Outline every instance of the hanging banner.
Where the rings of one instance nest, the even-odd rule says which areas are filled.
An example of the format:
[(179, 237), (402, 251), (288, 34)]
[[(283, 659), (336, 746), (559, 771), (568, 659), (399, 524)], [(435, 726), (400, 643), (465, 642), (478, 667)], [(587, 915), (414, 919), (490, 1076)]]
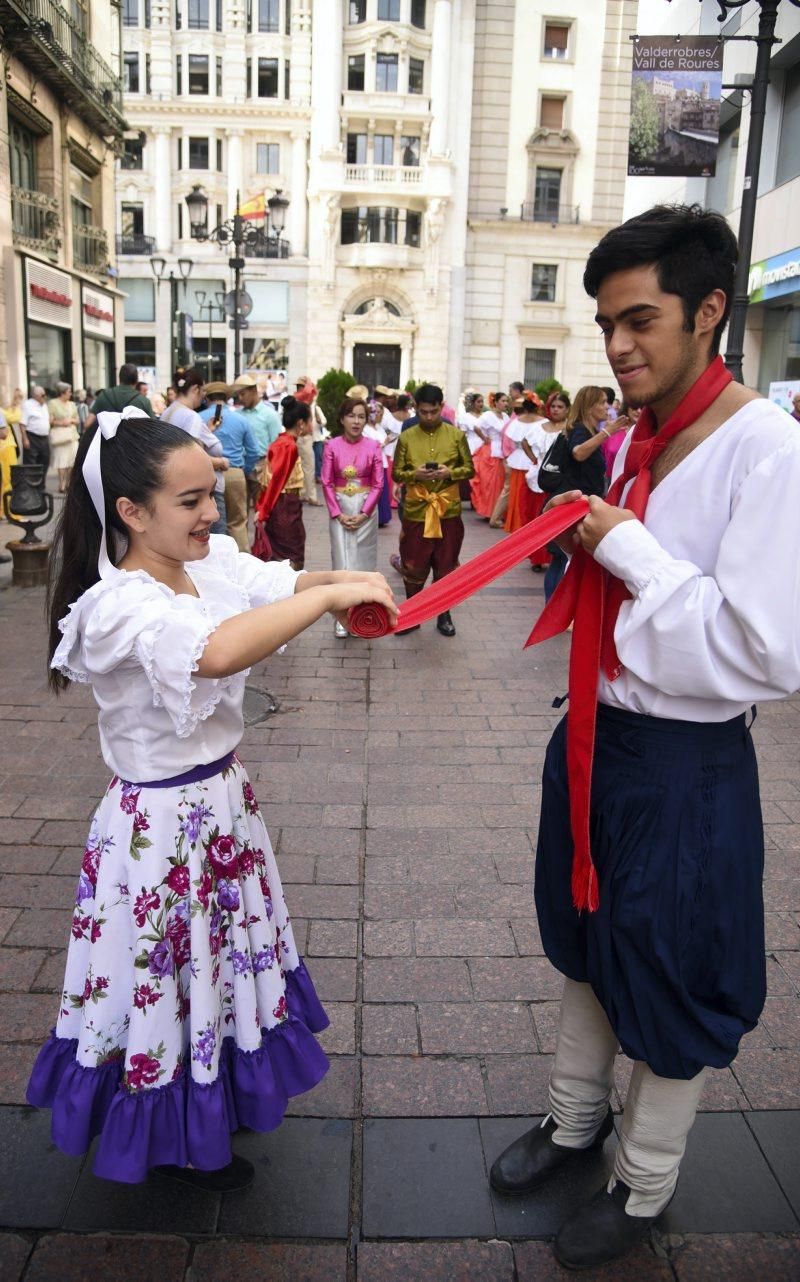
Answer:
[(631, 113), (629, 140), (628, 171), (629, 176), (710, 177), (714, 175), (718, 143), (723, 49), (723, 43), (714, 37), (641, 37), (633, 42)]

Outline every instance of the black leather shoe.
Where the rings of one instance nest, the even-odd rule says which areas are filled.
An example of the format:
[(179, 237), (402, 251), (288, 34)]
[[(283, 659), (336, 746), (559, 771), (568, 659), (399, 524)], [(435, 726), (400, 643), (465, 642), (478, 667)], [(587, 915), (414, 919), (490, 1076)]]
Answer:
[(207, 1171), (173, 1165), (163, 1165), (152, 1168), (155, 1173), (188, 1185), (208, 1191), (219, 1192), (228, 1192), (243, 1189), (252, 1184), (255, 1172), (254, 1167), (250, 1162), (240, 1156), (234, 1155), (232, 1161), (226, 1167), (215, 1170)]
[(625, 1209), (631, 1190), (623, 1182), (617, 1182), (612, 1192), (608, 1193), (605, 1187), (598, 1192), (563, 1225), (555, 1240), (554, 1251), (557, 1261), (566, 1268), (576, 1270), (593, 1268), (620, 1258), (645, 1238), (658, 1216), (637, 1217), (627, 1214)]
[(557, 1171), (585, 1153), (601, 1148), (613, 1129), (613, 1114), (610, 1107), (593, 1143), (584, 1149), (574, 1149), (556, 1145), (551, 1139), (557, 1123), (550, 1116), (544, 1124), (533, 1128), (514, 1141), (495, 1161), (490, 1171), (490, 1184), (496, 1191), (506, 1194), (526, 1194), (544, 1182)]
[(439, 632), (444, 636), (451, 637), (456, 635), (456, 630), (448, 611), (438, 616), (436, 625)]

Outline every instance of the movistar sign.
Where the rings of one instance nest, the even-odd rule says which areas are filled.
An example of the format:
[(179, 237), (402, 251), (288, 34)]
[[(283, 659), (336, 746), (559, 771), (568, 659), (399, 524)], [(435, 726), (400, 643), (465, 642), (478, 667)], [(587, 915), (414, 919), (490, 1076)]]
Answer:
[(750, 303), (758, 303), (786, 294), (796, 292), (800, 287), (800, 247), (750, 266), (748, 292)]

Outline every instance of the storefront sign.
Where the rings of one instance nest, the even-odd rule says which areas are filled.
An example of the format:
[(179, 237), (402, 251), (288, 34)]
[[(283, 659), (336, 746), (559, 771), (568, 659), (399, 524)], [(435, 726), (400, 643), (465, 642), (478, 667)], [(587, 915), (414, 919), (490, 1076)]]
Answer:
[(71, 328), (73, 320), (73, 279), (67, 274), (33, 259), (25, 258), (27, 315), (30, 320), (63, 328)]
[(794, 410), (793, 398), (800, 393), (800, 381), (795, 381), (770, 382), (768, 395), (770, 400), (790, 413)]
[(632, 176), (714, 176), (718, 143), (723, 45), (715, 36), (670, 37), (666, 36), (636, 37), (633, 47), (631, 110), (629, 141), (628, 174)]
[(799, 247), (750, 266), (748, 290), (750, 303), (760, 303), (776, 297), (800, 291), (800, 247)]
[(107, 340), (114, 340), (114, 301), (112, 296), (102, 291), (82, 285), (82, 294), (83, 329), (86, 334)]

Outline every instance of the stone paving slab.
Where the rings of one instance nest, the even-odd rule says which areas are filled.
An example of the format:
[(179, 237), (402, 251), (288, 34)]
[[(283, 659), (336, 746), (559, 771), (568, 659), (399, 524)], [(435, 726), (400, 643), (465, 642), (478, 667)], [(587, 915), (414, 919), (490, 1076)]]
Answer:
[[(247, 728), (242, 747), (277, 852), (298, 940), (333, 1019), (323, 1039), (332, 1067), (319, 1089), (292, 1102), (291, 1117), (276, 1137), (241, 1137), (259, 1155), (296, 1127), (307, 1128), (309, 1155), (331, 1172), (333, 1204), (316, 1207), (326, 1235), (316, 1242), (244, 1243), (232, 1201), (167, 1200), (144, 1190), (101, 1185), (80, 1163), (66, 1204), (63, 1178), (53, 1176), (52, 1229), (75, 1228), (35, 1267), (50, 1268), (67, 1243), (104, 1241), (94, 1232), (182, 1234), (190, 1277), (210, 1278), (246, 1268), (275, 1278), (389, 1276), (417, 1266), (425, 1277), (562, 1277), (545, 1243), (505, 1230), (506, 1243), (481, 1242), (477, 1222), (458, 1226), (464, 1242), (361, 1242), (368, 1129), (414, 1127), (431, 1194), (424, 1231), (439, 1234), (459, 1209), (435, 1174), (441, 1125), (446, 1163), (464, 1162), (453, 1136), (468, 1136), (470, 1198), (500, 1231), (486, 1184), (486, 1136), (516, 1131), (544, 1111), (561, 981), (544, 957), (531, 899), (539, 782), (545, 744), (560, 715), (550, 703), (565, 687), (568, 644), (561, 638), (529, 652), (521, 649), (542, 599), (541, 580), (524, 566), (455, 613), (458, 636), (447, 642), (430, 623), (410, 636), (372, 643), (335, 639), (326, 620), (253, 672), (249, 683), (276, 696), (280, 710)], [(796, 1228), (800, 1018), (800, 697), (762, 707), (753, 731), (763, 784), (769, 996), (764, 1016), (731, 1068), (709, 1075), (673, 1214), (679, 1219), (661, 1255), (649, 1250), (624, 1267), (619, 1277), (711, 1277), (722, 1259), (729, 1268), (740, 1236), (743, 1260), (775, 1259), (767, 1271), (754, 1264), (747, 1276), (782, 1276), (797, 1247)], [(106, 786), (90, 691), (76, 687), (55, 701), (46, 688), (40, 591), (0, 590), (0, 630), (4, 683), (3, 725), (15, 727), (0, 765), (0, 1104), (20, 1105), (40, 1040), (55, 1017), (70, 923), (70, 901), (91, 810)], [(3, 1110), (0, 1122), (33, 1170), (55, 1171), (60, 1156), (48, 1147), (47, 1125), (27, 1110)], [(327, 565), (326, 516), (308, 512), (310, 568)], [(48, 1238), (35, 1239), (47, 1227), (31, 1225), (6, 1248), (10, 1263), (35, 1246), (26, 1278)], [(470, 556), (499, 537), (467, 514), (465, 555)], [(710, 1202), (694, 1190), (742, 1162), (741, 1187), (720, 1182)], [(380, 533), (379, 559), (397, 588), (387, 557), (396, 547), (396, 529)], [(623, 1103), (630, 1066), (619, 1057), (614, 1107)], [(279, 1223), (269, 1196), (252, 1213), (259, 1223)], [(349, 1250), (340, 1235), (345, 1191)], [(283, 1166), (302, 1190), (302, 1167)], [(492, 661), (500, 636), (503, 640), (503, 666)], [(12, 1193), (22, 1202), (27, 1174)], [(716, 1229), (709, 1237), (691, 1237), (700, 1227)], [(384, 1145), (385, 1167), (396, 1155)]]

